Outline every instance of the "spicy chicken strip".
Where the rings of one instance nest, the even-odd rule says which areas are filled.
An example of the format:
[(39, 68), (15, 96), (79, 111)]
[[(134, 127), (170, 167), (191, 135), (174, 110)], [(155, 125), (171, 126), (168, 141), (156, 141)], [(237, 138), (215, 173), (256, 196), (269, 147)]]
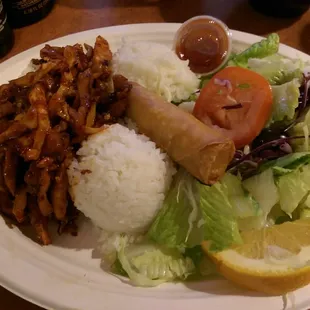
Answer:
[(27, 154), (29, 149), (32, 147), (34, 139), (34, 133), (32, 132), (29, 133), (24, 135), (20, 137), (10, 141), (11, 142), (7, 144), (11, 146), (11, 147), (15, 149), (15, 150), (25, 161), (29, 161), (30, 159)]
[(48, 105), (49, 109), (49, 114), (51, 117), (58, 116), (67, 122), (70, 121), (69, 111), (68, 113), (69, 106), (66, 101), (66, 97), (71, 95), (75, 96), (74, 84), (77, 72), (73, 67), (79, 62), (76, 58), (76, 52), (73, 47), (67, 46), (64, 50), (64, 58), (68, 66), (68, 70), (63, 72), (62, 73), (59, 87), (57, 91), (53, 94), (50, 100)]
[(0, 86), (0, 102), (4, 102), (8, 101), (11, 95), (11, 87), (13, 87), (9, 84), (4, 84)]
[(32, 195), (37, 195), (39, 187), (40, 177), (41, 173), (41, 169), (38, 168), (36, 162), (32, 161), (30, 165), (24, 176), (24, 182), (26, 183), (27, 187), (27, 191)]
[(37, 236), (39, 240), (43, 245), (48, 245), (52, 243), (51, 238), (48, 231), (47, 220), (47, 218), (42, 215), (37, 204), (36, 197), (34, 196), (30, 196), (28, 200), (28, 206), (30, 213), (29, 215), (31, 224), (34, 228), (36, 232)]
[[(37, 163), (37, 167), (41, 169), (49, 168), (53, 165), (54, 165), (54, 159), (51, 157), (44, 157), (40, 159)], [(47, 169), (49, 170), (51, 169)]]
[(6, 192), (1, 192), (0, 190), (0, 212), (10, 217), (10, 218), (14, 218), (14, 216), (12, 212), (12, 201), (10, 198), (8, 193)]
[(57, 171), (51, 193), (51, 198), (55, 216), (57, 220), (65, 220), (68, 201), (68, 190), (69, 186), (67, 174), (67, 166), (64, 161), (60, 166), (59, 170)]
[(13, 209), (12, 211), (16, 219), (19, 223), (23, 223), (24, 222), (26, 218), (25, 211), (27, 204), (27, 189), (25, 185), (23, 185), (17, 190), (13, 204)]
[(4, 179), (4, 162), (2, 161), (0, 161), (0, 192), (6, 192), (7, 190)]
[(50, 157), (53, 158), (59, 162), (61, 162), (64, 160), (66, 153), (65, 155), (66, 150), (69, 146), (70, 142), (70, 137), (68, 133), (64, 132), (59, 132), (55, 130), (55, 127), (54, 129), (50, 131), (46, 138), (42, 151), (42, 156), (46, 157)]
[(33, 129), (37, 128), (37, 111), (35, 107), (30, 107), (26, 114), (19, 120), (14, 120), (14, 121), (9, 128), (8, 128), (0, 134), (0, 144), (1, 144), (6, 141), (12, 139), (19, 137), (27, 131)]
[(76, 44), (73, 46), (66, 46), (64, 50), (64, 56), (66, 60), (69, 65), (70, 70), (71, 69), (76, 66), (76, 68), (80, 71), (84, 71), (88, 66), (88, 60), (86, 55), (83, 50), (83, 48), (80, 44)]
[(51, 214), (53, 211), (53, 209), (47, 197), (47, 192), (50, 186), (51, 181), (51, 177), (50, 176), (47, 168), (43, 169), (41, 169), (41, 172), (39, 182), (39, 188), (37, 200), (39, 208), (43, 216), (47, 216)]
[(27, 156), (29, 160), (36, 160), (39, 158), (43, 144), (44, 144), (45, 138), (48, 132), (51, 128), (48, 113), (48, 108), (46, 100), (46, 96), (45, 91), (42, 85), (39, 83), (34, 86), (29, 95), (29, 99), (32, 106), (36, 108), (37, 112), (38, 120), (38, 124), (36, 132), (34, 136), (34, 142), (32, 148), (27, 152)]
[(26, 87), (30, 87), (39, 81), (46, 75), (51, 71), (61, 66), (61, 62), (59, 61), (54, 61), (56, 62), (51, 62), (43, 63), (38, 70), (34, 71), (35, 72), (30, 72), (16, 79), (10, 81), (10, 84), (13, 84), (19, 86)]
[(7, 130), (11, 125), (12, 125), (13, 121), (5, 120), (7, 119), (2, 119), (0, 122), (0, 134)]
[(85, 124), (87, 114), (91, 106), (90, 86), (92, 77), (91, 75), (91, 71), (92, 70), (88, 69), (79, 74), (78, 77), (77, 85), (79, 94), (80, 101), (80, 105), (78, 109), (78, 113), (80, 114), (80, 119), (83, 124)]
[(54, 60), (58, 59), (59, 60), (63, 60), (64, 48), (62, 47), (51, 46), (47, 44), (40, 50), (40, 57), (47, 61)]
[(15, 113), (16, 109), (14, 105), (10, 102), (8, 101), (2, 104), (0, 104), (0, 118), (4, 117), (11, 114)]
[(123, 116), (125, 113), (127, 107), (128, 101), (128, 95), (132, 87), (132, 85), (128, 80), (128, 79), (121, 75), (115, 75), (113, 76), (113, 80), (115, 91), (115, 98), (116, 102), (112, 104), (109, 112), (112, 118), (116, 119)]
[(10, 148), (9, 147), (6, 151), (5, 155), (4, 166), (3, 171), (4, 169), (4, 181), (9, 191), (13, 196), (15, 195), (16, 185), (16, 179), (18, 160), (18, 155)]
[(85, 43), (84, 42), (84, 46), (86, 50), (86, 56), (88, 61), (90, 62), (93, 56), (93, 47)]
[(95, 45), (93, 50), (93, 54), (91, 70), (94, 79), (96, 79), (102, 76), (108, 77), (111, 73), (112, 72), (110, 66), (112, 59), (112, 53), (110, 49), (109, 44), (105, 39), (100, 36), (99, 35), (96, 39)]
[(78, 73), (77, 67), (80, 70), (85, 70), (88, 65), (86, 56), (83, 51), (82, 46), (78, 45), (73, 46), (66, 46), (63, 51), (63, 56), (65, 60), (68, 65), (68, 70), (63, 72), (62, 73), (59, 89), (54, 93), (49, 102), (49, 114), (51, 117), (58, 116), (64, 120), (68, 122), (70, 121), (69, 106), (65, 99), (69, 96), (76, 96), (75, 88), (76, 76)]

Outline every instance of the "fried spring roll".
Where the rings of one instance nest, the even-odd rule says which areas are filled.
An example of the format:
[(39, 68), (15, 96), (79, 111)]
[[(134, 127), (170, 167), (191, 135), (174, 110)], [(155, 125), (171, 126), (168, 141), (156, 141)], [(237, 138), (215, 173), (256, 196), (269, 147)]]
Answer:
[(235, 149), (233, 141), (223, 135), (214, 129), (204, 124), (190, 114), (167, 102), (160, 97), (134, 82), (133, 87), (129, 94), (128, 101), (127, 115), (137, 124), (139, 131), (147, 136), (166, 152), (176, 162), (182, 166), (190, 173), (202, 182), (206, 184), (212, 184), (218, 181), (225, 171), (234, 154)]

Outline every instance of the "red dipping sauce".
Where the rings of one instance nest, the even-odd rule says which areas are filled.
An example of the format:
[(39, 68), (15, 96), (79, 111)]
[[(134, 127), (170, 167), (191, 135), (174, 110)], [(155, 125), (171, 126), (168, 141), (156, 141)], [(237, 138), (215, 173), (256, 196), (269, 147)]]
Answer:
[(211, 73), (223, 65), (229, 56), (231, 49), (231, 34), (227, 26), (219, 20), (209, 16), (199, 16), (188, 20), (181, 26), (176, 35), (174, 44), (176, 53), (181, 60), (189, 60), (189, 67), (193, 72), (201, 74)]

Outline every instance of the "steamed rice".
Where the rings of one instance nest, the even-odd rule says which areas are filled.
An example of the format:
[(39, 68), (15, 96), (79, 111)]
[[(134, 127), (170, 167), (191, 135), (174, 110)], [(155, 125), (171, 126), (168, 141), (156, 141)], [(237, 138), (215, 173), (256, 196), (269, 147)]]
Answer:
[(124, 75), (130, 80), (136, 82), (166, 99), (169, 102), (173, 101), (178, 102), (187, 99), (190, 95), (196, 91), (199, 85), (199, 78), (188, 68), (188, 61), (181, 61), (171, 49), (164, 45), (156, 43), (146, 42), (126, 42), (126, 40), (113, 57), (113, 68), (114, 72)]
[(108, 232), (115, 233), (144, 233), (149, 226), (162, 205), (166, 192), (170, 185), (174, 170), (172, 162), (167, 155), (157, 148), (155, 144), (145, 136), (136, 134), (134, 130), (130, 130), (119, 124), (114, 124), (101, 133), (89, 137), (87, 141), (84, 141), (81, 148), (78, 152), (79, 159), (73, 161), (68, 170), (69, 181), (71, 186), (70, 191), (76, 207), (88, 217), (99, 227)]

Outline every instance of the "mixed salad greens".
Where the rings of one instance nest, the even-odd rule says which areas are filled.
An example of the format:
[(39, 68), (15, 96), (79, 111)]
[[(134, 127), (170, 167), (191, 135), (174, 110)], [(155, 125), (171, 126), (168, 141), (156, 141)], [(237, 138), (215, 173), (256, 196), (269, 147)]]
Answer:
[[(179, 169), (162, 207), (147, 234), (140, 243), (130, 244), (128, 236), (124, 236), (119, 240), (117, 260), (114, 264), (114, 272), (130, 277), (133, 284), (141, 286), (155, 286), (163, 282), (186, 279), (190, 275), (210, 275), (216, 272), (212, 263), (203, 253), (200, 245), (203, 240), (207, 240), (209, 244), (209, 251), (221, 251), (233, 245), (242, 243), (241, 232), (246, 230), (257, 229), (310, 216), (310, 160), (309, 137), (310, 115), (309, 109), (310, 103), (309, 89), (310, 85), (310, 76), (307, 72), (307, 64), (298, 59), (292, 60), (278, 54), (279, 38), (277, 34), (272, 34), (265, 39), (242, 52), (231, 56), (226, 66), (234, 66), (246, 68), (258, 73), (267, 79), (272, 89), (273, 101), (271, 116), (262, 131), (251, 144), (237, 151), (224, 177), (212, 186), (202, 184), (183, 169)], [(210, 81), (210, 77), (202, 77), (200, 87), (202, 88)], [(197, 94), (193, 94), (187, 101), (195, 101)], [(242, 85), (245, 89), (248, 85)]]

